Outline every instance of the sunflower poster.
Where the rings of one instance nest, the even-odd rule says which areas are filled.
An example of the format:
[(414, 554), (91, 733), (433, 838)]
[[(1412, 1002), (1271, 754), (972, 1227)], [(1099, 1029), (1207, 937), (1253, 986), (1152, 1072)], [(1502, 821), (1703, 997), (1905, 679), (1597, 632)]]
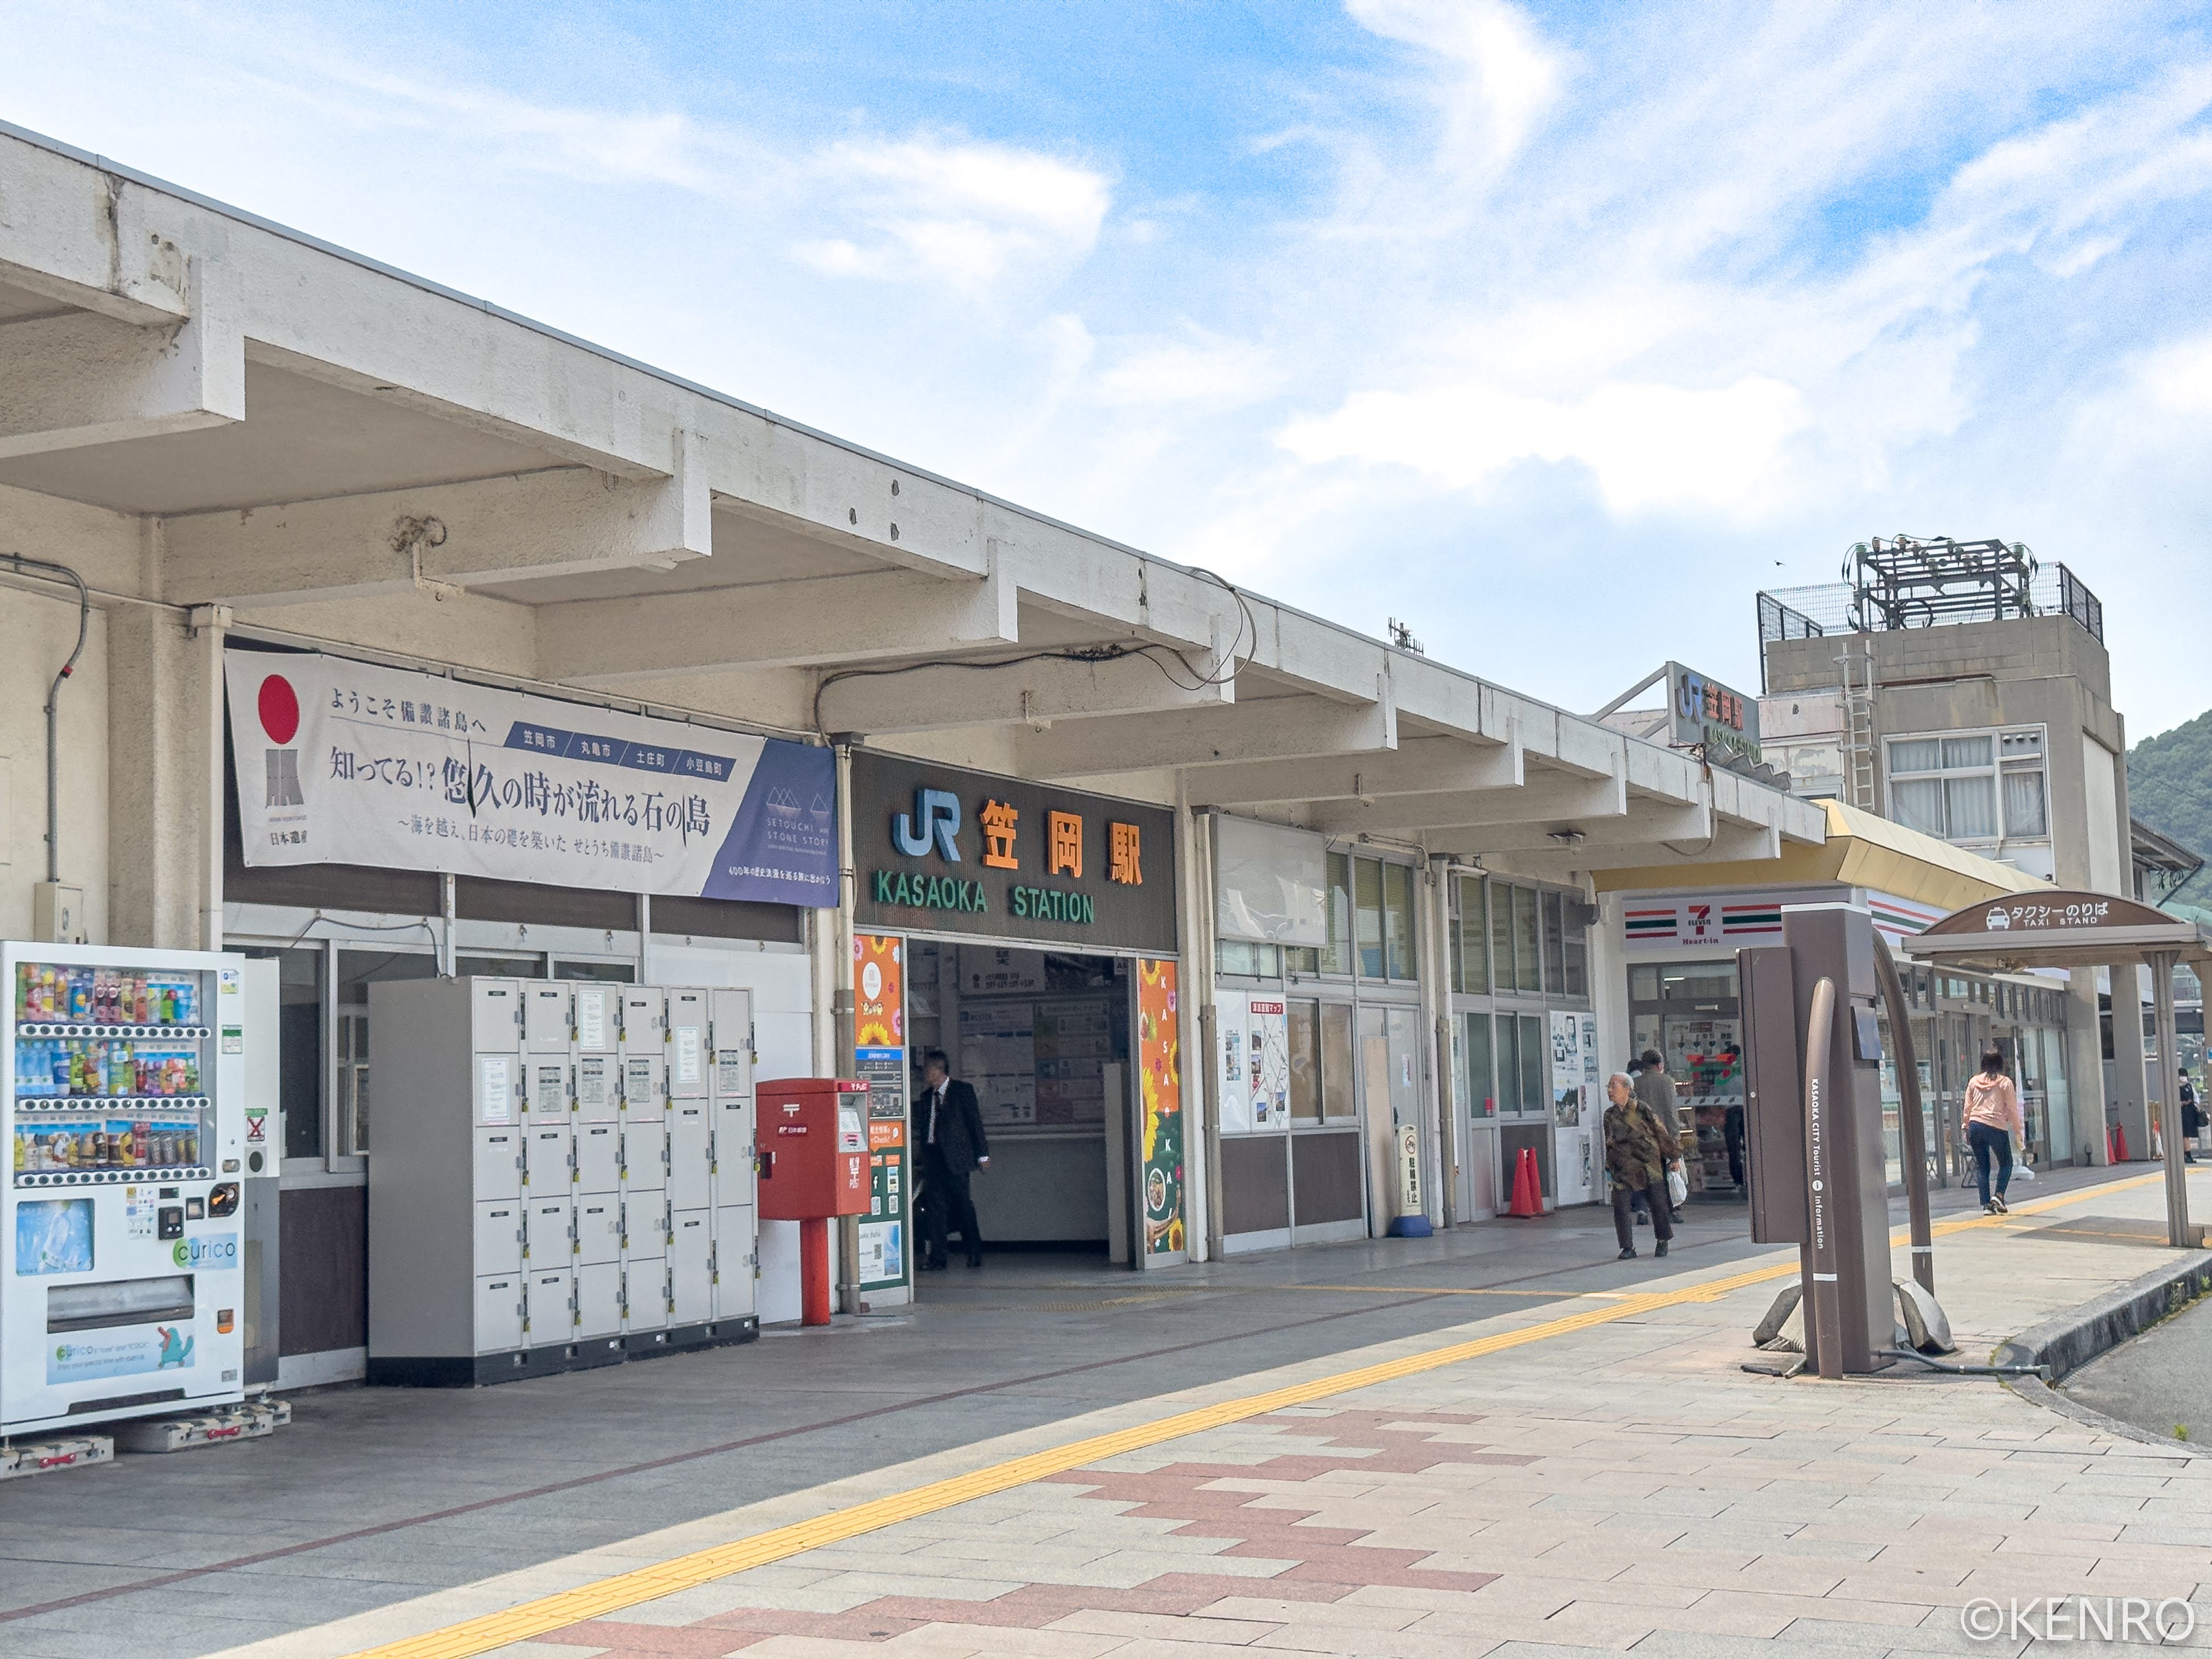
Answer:
[(1139, 1058), (1143, 1110), (1143, 1196), (1145, 1252), (1149, 1255), (1178, 1254), (1187, 1249), (1184, 1214), (1184, 1116), (1181, 1102), (1178, 970), (1173, 960), (1139, 959)]
[(903, 938), (860, 933), (854, 936), (854, 975), (855, 1048), (863, 1049), (905, 1047), (902, 997)]

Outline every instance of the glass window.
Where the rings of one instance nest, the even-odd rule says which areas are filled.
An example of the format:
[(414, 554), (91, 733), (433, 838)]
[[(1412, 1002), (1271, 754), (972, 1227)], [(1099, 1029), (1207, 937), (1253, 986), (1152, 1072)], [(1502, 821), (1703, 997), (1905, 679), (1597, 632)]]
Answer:
[(1289, 1000), (1286, 1004), (1286, 1023), (1290, 1106), (1292, 1122), (1319, 1122), (1322, 1117), (1322, 1091), (1320, 1062), (1320, 1029), (1319, 1004), (1312, 1000)]
[(1941, 767), (1941, 742), (1934, 739), (1916, 739), (1894, 742), (1889, 747), (1890, 769), (1894, 773), (1911, 773), (1938, 770)]
[(1348, 854), (1331, 852), (1326, 857), (1328, 896), (1327, 944), (1323, 951), (1322, 971), (1348, 975), (1352, 972), (1352, 913), (1350, 860)]
[(1354, 910), (1358, 971), (1363, 976), (1380, 979), (1385, 976), (1382, 929), (1383, 890), (1382, 864), (1378, 859), (1354, 858)]
[(1470, 1013), (1462, 1016), (1463, 1071), (1466, 1098), (1470, 1116), (1479, 1121), (1496, 1116), (1498, 1105), (1492, 1070), (1492, 1017), (1486, 1013)]
[(1633, 1001), (1656, 1001), (1660, 996), (1659, 969), (1655, 966), (1641, 966), (1630, 969), (1630, 997)]
[(1311, 975), (1320, 973), (1321, 951), (1317, 947), (1284, 946), (1283, 951), (1285, 969), (1287, 973)]
[[(464, 954), (457, 955), (455, 972), (459, 977), (478, 976), (525, 978), (538, 978), (544, 974), (545, 958), (538, 954)], [(340, 1000), (345, 1000), (343, 985)]]
[(571, 960), (556, 958), (552, 964), (552, 976), (556, 979), (627, 983), (635, 982), (636, 970), (634, 963), (597, 960)]
[[(437, 958), (428, 953), (340, 949), (337, 960), (337, 1096), (331, 1153), (342, 1157), (361, 1156), (368, 1152), (371, 1119), (369, 987), (376, 982), (437, 978)], [(460, 973), (511, 975), (514, 970), (468, 966), (471, 962), (501, 958), (463, 958)], [(543, 957), (528, 958), (535, 972)]]
[(1489, 991), (1490, 985), (1485, 884), (1480, 878), (1462, 878), (1457, 881), (1458, 912), (1453, 934), (1454, 990), (1478, 994)]
[(1893, 817), (1898, 823), (1909, 829), (1940, 837), (1944, 834), (1942, 781), (1931, 777), (1926, 780), (1893, 781), (1891, 787)]
[(1988, 776), (1948, 778), (1943, 782), (1948, 837), (1954, 839), (1992, 839), (1997, 835), (1994, 780)]
[(1414, 871), (1407, 866), (1389, 862), (1382, 867), (1385, 963), (1388, 977), (1394, 979), (1416, 978), (1414, 937)]
[(283, 1134), (283, 1158), (320, 1158), (325, 1153), (323, 1068), (323, 951), (316, 946), (279, 949), (246, 948), (240, 953), (252, 959), (275, 960), (278, 965), (278, 1077)]
[(1353, 1008), (1347, 1003), (1325, 1002), (1321, 1005), (1321, 1057), (1323, 1114), (1329, 1119), (1354, 1118), (1358, 1114), (1354, 1075)]
[(1589, 995), (1588, 976), (1588, 931), (1577, 918), (1583, 913), (1580, 902), (1576, 902), (1565, 933), (1565, 994), (1571, 997), (1585, 997)]
[(1551, 1099), (1547, 1077), (1549, 1050), (1545, 1020), (1540, 1016), (1525, 1015), (1518, 1016), (1521, 1077), (1521, 1109), (1524, 1115), (1547, 1113)]
[(1946, 738), (1942, 741), (1942, 766), (1946, 770), (1972, 768), (1986, 769), (1992, 763), (1992, 744), (1990, 737), (1984, 736)]
[(1543, 936), (1543, 978), (1545, 992), (1553, 994), (1564, 994), (1565, 988), (1564, 952), (1565, 942), (1562, 895), (1555, 891), (1547, 891), (1541, 894), (1541, 920)]
[(1227, 975), (1267, 978), (1280, 977), (1279, 947), (1268, 944), (1223, 940), (1217, 945), (1218, 970)]
[(1508, 884), (1497, 882), (1487, 883), (1493, 966), (1493, 990), (1508, 993), (1518, 988), (1514, 963), (1512, 937), (1512, 888)]
[(2048, 817), (2044, 773), (2039, 769), (2008, 769), (2003, 775), (2003, 800), (2006, 836), (2039, 838), (2049, 835)]
[(1498, 1015), (1495, 1024), (1496, 1056), (1495, 1075), (1498, 1110), (1509, 1116), (1519, 1113), (1521, 1074), (1519, 1054), (1519, 1026), (1515, 1016)]
[(1512, 890), (1516, 981), (1519, 990), (1534, 993), (1540, 989), (1538, 894), (1532, 889), (1516, 887)]

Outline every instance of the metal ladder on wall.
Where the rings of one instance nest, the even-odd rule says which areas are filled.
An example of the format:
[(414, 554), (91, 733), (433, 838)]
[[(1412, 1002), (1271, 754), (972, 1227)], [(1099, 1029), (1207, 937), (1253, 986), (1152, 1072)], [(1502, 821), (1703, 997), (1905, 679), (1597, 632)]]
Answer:
[(1848, 805), (1871, 812), (1879, 812), (1875, 744), (1875, 672), (1871, 634), (1854, 634), (1842, 655), (1836, 659), (1841, 671), (1844, 722), (1844, 767)]

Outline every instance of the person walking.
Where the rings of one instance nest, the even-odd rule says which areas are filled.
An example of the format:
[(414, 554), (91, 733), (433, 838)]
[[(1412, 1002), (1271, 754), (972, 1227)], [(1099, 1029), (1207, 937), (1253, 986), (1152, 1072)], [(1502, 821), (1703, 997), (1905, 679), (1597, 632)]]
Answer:
[(968, 1082), (950, 1079), (948, 1057), (942, 1049), (932, 1048), (924, 1053), (922, 1089), (914, 1115), (921, 1188), (917, 1202), (922, 1218), (925, 1252), (921, 1266), (925, 1271), (946, 1268), (948, 1232), (957, 1230), (963, 1235), (970, 1269), (982, 1266), (981, 1234), (969, 1184), (972, 1173), (990, 1163), (988, 1145), (974, 1089)]
[[(2005, 1195), (2013, 1170), (2013, 1137), (2024, 1134), (2024, 1120), (2014, 1082), (2005, 1073), (2002, 1051), (1994, 1047), (1982, 1054), (1982, 1069), (1966, 1085), (1963, 1115), (1970, 1150), (1974, 1160), (1979, 1192), (1984, 1214), (2008, 1214)], [(1997, 1170), (1993, 1192), (1990, 1173), (1991, 1158), (1996, 1161)]]
[(1608, 1105), (1603, 1121), (1606, 1166), (1613, 1182), (1612, 1200), (1620, 1260), (1635, 1258), (1631, 1207), (1633, 1194), (1645, 1194), (1655, 1233), (1655, 1256), (1666, 1257), (1673, 1234), (1672, 1211), (1667, 1189), (1667, 1165), (1680, 1161), (1679, 1140), (1670, 1126), (1657, 1117), (1638, 1095), (1626, 1073), (1614, 1073), (1607, 1082)]
[(2197, 1096), (2186, 1068), (2179, 1068), (2179, 1096), (2182, 1121), (2184, 1163), (2193, 1164), (2197, 1162), (2196, 1149), (2203, 1120)]
[[(1678, 1091), (1674, 1079), (1667, 1072), (1663, 1056), (1656, 1048), (1645, 1050), (1640, 1057), (1642, 1069), (1632, 1082), (1633, 1092), (1668, 1132), (1670, 1158), (1678, 1158), (1680, 1125)], [(1681, 1211), (1674, 1203), (1662, 1179), (1647, 1201), (1664, 1206), (1675, 1224), (1684, 1219)]]

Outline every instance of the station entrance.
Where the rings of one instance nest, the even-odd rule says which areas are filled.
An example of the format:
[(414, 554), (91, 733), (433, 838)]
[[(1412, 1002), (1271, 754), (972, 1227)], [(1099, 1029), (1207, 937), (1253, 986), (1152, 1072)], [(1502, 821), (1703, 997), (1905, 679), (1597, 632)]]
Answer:
[[(974, 1087), (990, 1149), (990, 1164), (975, 1175), (970, 1188), (987, 1254), (1055, 1252), (1131, 1261), (1130, 1237), (1142, 1224), (1135, 1215), (1131, 1139), (1136, 1126), (1133, 1070), (1133, 963), (1128, 958), (914, 939), (908, 945), (909, 1100), (921, 1096), (921, 1056), (933, 1048), (945, 1051), (953, 1076)], [(922, 1153), (914, 1147), (917, 1183)]]

